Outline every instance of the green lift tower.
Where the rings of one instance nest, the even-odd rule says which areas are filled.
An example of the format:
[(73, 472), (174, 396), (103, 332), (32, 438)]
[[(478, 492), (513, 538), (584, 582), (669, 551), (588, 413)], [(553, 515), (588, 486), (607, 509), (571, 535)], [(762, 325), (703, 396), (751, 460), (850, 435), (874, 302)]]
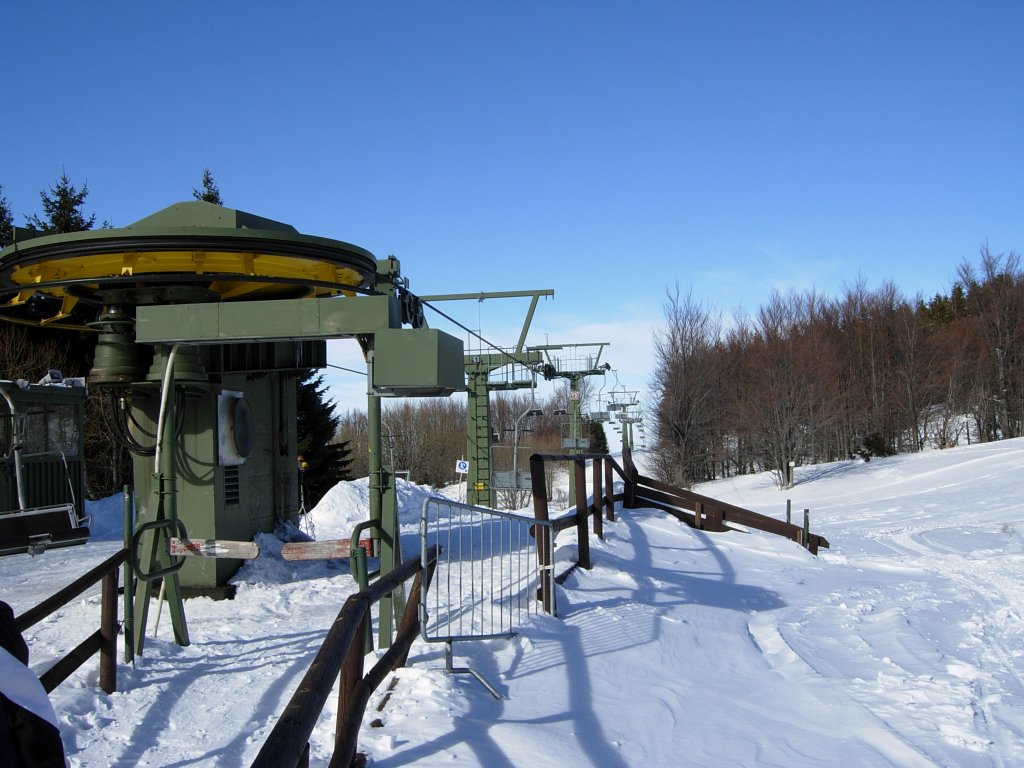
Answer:
[[(530, 304), (516, 346), (509, 350), (469, 351), (465, 356), (467, 400), (467, 503), (495, 508), (498, 503), (493, 477), (492, 450), (494, 439), (490, 410), (490, 392), (529, 388), (533, 386), (535, 373), (545, 361), (540, 348), (526, 347), (525, 343), (539, 299), (554, 296), (554, 291), (550, 289), (536, 290), (436, 295), (420, 297), (426, 303), (457, 300), (483, 300), (501, 298), (531, 298)], [(504, 371), (504, 376), (494, 377), (495, 372)]]

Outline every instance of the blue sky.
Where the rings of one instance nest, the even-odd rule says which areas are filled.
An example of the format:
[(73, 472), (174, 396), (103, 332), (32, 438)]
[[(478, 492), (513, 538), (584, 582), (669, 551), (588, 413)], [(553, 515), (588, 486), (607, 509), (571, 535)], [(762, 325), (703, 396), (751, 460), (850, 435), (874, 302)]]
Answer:
[[(1022, 2), (381, 2), (59, 3), (5, 3), (3, 68), (7, 94), (0, 129), (0, 182), (17, 218), (39, 211), (38, 193), (65, 172), (91, 190), (87, 208), (120, 227), (190, 195), (205, 166), (212, 169), (227, 205), (294, 224), (302, 232), (353, 242), (380, 256), (397, 255), (414, 291), (421, 294), (554, 288), (535, 318), (531, 343), (612, 342), (605, 355), (627, 389), (644, 389), (649, 376), (651, 330), (660, 322), (666, 290), (675, 285), (721, 311), (755, 310), (772, 289), (819, 289), (831, 295), (862, 278), (872, 287), (891, 279), (908, 295), (948, 290), (960, 260), (973, 258), (985, 242), (995, 252), (1024, 250), (1024, 47)], [(497, 300), (450, 304), (450, 312), (500, 343), (514, 343), (526, 302)], [(359, 407), (364, 384), (350, 374), (330, 374), (340, 405)], [(359, 360), (352, 343), (332, 344), (331, 363), (351, 365)]]

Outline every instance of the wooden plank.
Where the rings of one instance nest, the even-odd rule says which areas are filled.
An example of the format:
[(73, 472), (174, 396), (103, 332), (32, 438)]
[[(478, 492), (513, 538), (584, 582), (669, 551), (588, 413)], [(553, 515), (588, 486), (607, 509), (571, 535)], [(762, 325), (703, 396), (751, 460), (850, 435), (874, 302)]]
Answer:
[(753, 528), (785, 537), (795, 541), (801, 527), (754, 512), (732, 508), (726, 510), (726, 520), (733, 523)]
[(181, 538), (171, 537), (169, 541), (169, 552), (171, 556), (193, 556), (217, 558), (253, 559), (259, 556), (259, 546), (254, 542), (207, 539)]
[(116, 692), (117, 662), (117, 643), (118, 627), (117, 623), (118, 611), (118, 584), (119, 570), (116, 566), (102, 579), (101, 604), (100, 640), (100, 662), (99, 681), (101, 689), (108, 694)]
[(15, 619), (16, 626), (22, 632), (53, 613), (83, 593), (103, 578), (110, 570), (115, 569), (129, 556), (129, 550), (122, 549), (67, 586), (62, 589), (36, 606), (26, 611)]
[[(360, 643), (352, 652), (361, 653), (362, 635), (358, 628), (369, 613), (371, 605), (418, 573), (421, 568), (421, 557), (417, 555), (374, 583), (368, 590), (349, 596), (335, 620), (315, 657), (250, 768), (274, 768), (297, 765), (327, 700), (334, 688), (347, 654), (355, 643)], [(408, 647), (418, 635), (418, 627), (415, 623), (405, 628), (404, 632), (357, 686), (347, 703), (346, 722), (354, 722), (353, 732), (338, 733), (331, 766), (349, 766), (354, 752), (361, 717), (348, 718), (349, 712), (363, 712), (372, 689), (366, 683), (367, 678), (375, 681), (377, 666), (392, 664), (401, 656), (408, 653)], [(434, 547), (427, 550), (428, 564), (436, 561), (439, 549)]]
[(97, 630), (71, 651), (59, 660), (38, 678), (47, 694), (51, 692), (62, 682), (81, 666), (93, 655), (101, 649), (102, 641), (101, 631)]
[(694, 516), (690, 513), (676, 506), (666, 504), (640, 496), (636, 497), (644, 506), (662, 510), (672, 515), (682, 522), (692, 527), (695, 527)]
[[(363, 642), (358, 629), (365, 614), (369, 611), (370, 602), (363, 593), (349, 596), (333, 623), (314, 659), (251, 765), (250, 768), (279, 768), (298, 764), (325, 704), (335, 685), (345, 658), (352, 644)], [(419, 558), (409, 561), (419, 566)]]
[(665, 484), (646, 477), (640, 477), (642, 485), (637, 492), (642, 498), (651, 499), (686, 509), (696, 509), (698, 504), (703, 504), (705, 509), (720, 509), (725, 521), (753, 528), (795, 540), (800, 527), (756, 512)]
[[(289, 561), (306, 560), (342, 559), (350, 558), (351, 548), (351, 539), (346, 539), (285, 543), (282, 547), (282, 558)], [(359, 544), (366, 552), (368, 557), (372, 555), (372, 542), (370, 538), (360, 539)]]

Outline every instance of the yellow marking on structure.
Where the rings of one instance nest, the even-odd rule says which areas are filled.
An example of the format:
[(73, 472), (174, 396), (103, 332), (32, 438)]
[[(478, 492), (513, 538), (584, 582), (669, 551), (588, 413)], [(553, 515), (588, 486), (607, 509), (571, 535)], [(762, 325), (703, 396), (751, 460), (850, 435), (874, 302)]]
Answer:
[(363, 281), (363, 273), (355, 268), (334, 263), (328, 259), (252, 252), (167, 250), (163, 251), (119, 251), (110, 253), (61, 257), (12, 269), (9, 275), (11, 286), (19, 292), (7, 302), (8, 307), (23, 304), (39, 291), (62, 299), (63, 306), (59, 315), (46, 321), (56, 327), (55, 320), (65, 316), (75, 304), (66, 302), (62, 281), (73, 279), (81, 282), (83, 288), (97, 290), (103, 281), (129, 278), (136, 282), (145, 281), (145, 275), (180, 273), (206, 276), (199, 281), (226, 300), (258, 299), (294, 296), (297, 289), (305, 288), (309, 297), (354, 296), (357, 288)]
[(61, 309), (57, 314), (49, 318), (43, 319), (39, 324), (46, 325), (54, 323), (65, 318), (70, 317), (72, 310), (78, 301), (77, 297), (61, 292), (63, 293)]
[(336, 282), (342, 285), (352, 286), (356, 286), (360, 285), (362, 281), (362, 277), (360, 273), (350, 268), (343, 267), (336, 270), (337, 274)]

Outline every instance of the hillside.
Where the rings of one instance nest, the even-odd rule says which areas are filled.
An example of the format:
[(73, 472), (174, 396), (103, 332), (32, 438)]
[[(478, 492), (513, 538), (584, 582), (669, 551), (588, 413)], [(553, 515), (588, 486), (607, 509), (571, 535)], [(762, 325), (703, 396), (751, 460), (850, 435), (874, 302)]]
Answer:
[[(788, 541), (759, 533), (711, 534), (687, 529), (656, 510), (626, 510), (592, 549), (594, 570), (573, 574), (559, 594), (560, 618), (535, 617), (515, 639), (458, 644), (455, 652), (495, 683), (506, 698), (497, 702), (473, 679), (445, 675), (441, 648), (418, 641), (384, 710), (368, 712), (359, 744), (375, 766), (673, 766), (926, 765), (997, 766), (1024, 764), (1024, 504), (1018, 488), (1024, 464), (1024, 439), (891, 458), (799, 468), (796, 488), (782, 493), (762, 474), (704, 485), (699, 491), (767, 514), (784, 515), (787, 495), (796, 510), (811, 508), (812, 526), (833, 544), (817, 559)], [(120, 667), (119, 692), (109, 698), (96, 690), (96, 665), (91, 663), (52, 693), (72, 766), (189, 765), (248, 766), (301, 676), (353, 582), (345, 566), (332, 563), (286, 563), (275, 556), (275, 544), (264, 536), (262, 557), (239, 572), (235, 601), (191, 600), (186, 607), (193, 644), (185, 649), (173, 645), (166, 622), (135, 667)], [(0, 559), (0, 597), (21, 612), (116, 549), (118, 504), (94, 508), (100, 536), (85, 547)], [(90, 596), (29, 630), (33, 667), (39, 671), (98, 620), (98, 596)], [(365, 480), (336, 487), (312, 513), (321, 539), (343, 534), (364, 514)], [(402, 485), (403, 542), (415, 548), (415, 522), (428, 488)], [(327, 711), (314, 735), (312, 763), (325, 764), (332, 737), (333, 711)], [(566, 560), (573, 548), (572, 532), (561, 533), (555, 559)]]

